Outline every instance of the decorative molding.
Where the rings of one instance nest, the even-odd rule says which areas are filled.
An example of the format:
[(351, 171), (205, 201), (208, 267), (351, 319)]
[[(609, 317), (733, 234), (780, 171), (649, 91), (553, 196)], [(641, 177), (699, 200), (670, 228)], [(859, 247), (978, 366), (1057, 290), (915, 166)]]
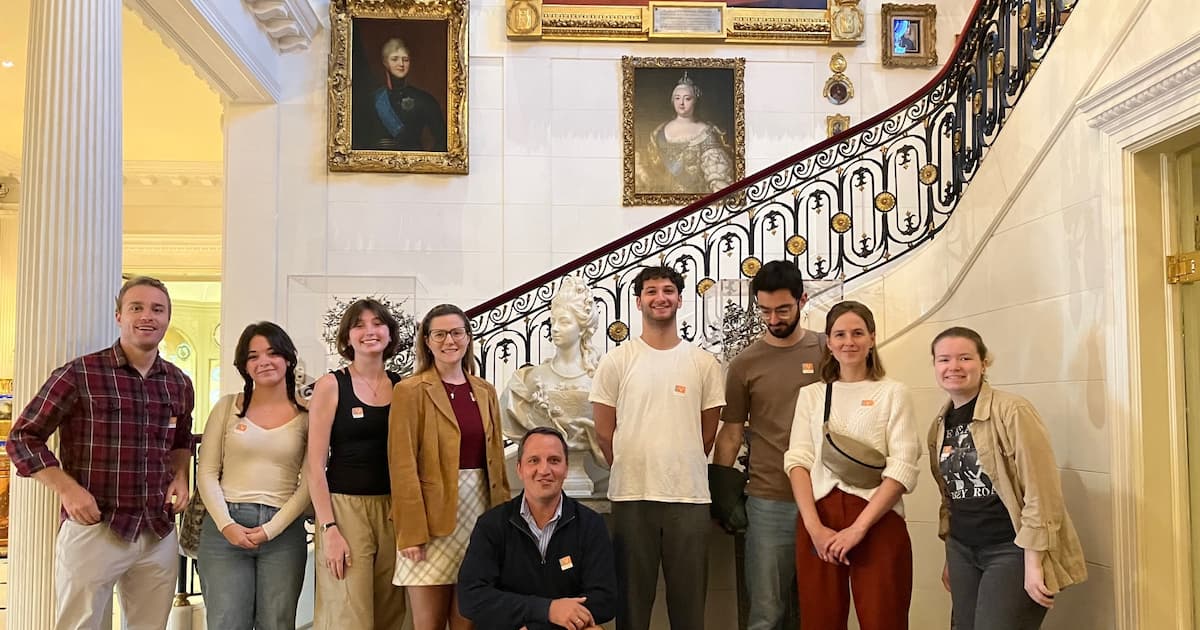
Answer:
[(1087, 120), (1089, 126), (1114, 134), (1135, 123), (1142, 121), (1147, 113), (1162, 109), (1174, 103), (1184, 101), (1200, 93), (1200, 33), (1189, 40), (1143, 65), (1080, 101), (1079, 111)]
[(221, 187), (224, 182), (223, 164), (216, 162), (177, 162), (155, 161), (127, 161), (124, 165), (124, 182), (126, 186), (169, 186), (173, 187), (196, 186), (208, 188)]
[(122, 239), (124, 252), (128, 255), (161, 256), (166, 255), (175, 256), (184, 255), (200, 257), (205, 256), (216, 256), (219, 262), (223, 238), (218, 234), (127, 234)]
[[(140, 15), (147, 26), (159, 34), (166, 45), (177, 52), (182, 60), (188, 65), (225, 100), (234, 103), (274, 103), (280, 101), (282, 90), (278, 67), (278, 53), (275, 47), (247, 35), (247, 31), (261, 35), (258, 23), (251, 24), (252, 17), (233, 3), (222, 0), (127, 0), (126, 5)], [(239, 17), (248, 23), (242, 26), (235, 23)]]
[(280, 52), (307, 49), (322, 25), (319, 17), (309, 0), (244, 0), (244, 4), (256, 18), (262, 27), (275, 43)]

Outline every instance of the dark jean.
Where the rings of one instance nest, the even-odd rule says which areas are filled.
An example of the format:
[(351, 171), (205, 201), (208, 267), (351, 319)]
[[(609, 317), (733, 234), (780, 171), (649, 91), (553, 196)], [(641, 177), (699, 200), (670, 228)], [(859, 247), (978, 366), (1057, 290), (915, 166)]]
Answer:
[(795, 501), (780, 501), (748, 496), (746, 504), (748, 527), (745, 537), (745, 571), (749, 602), (748, 630), (795, 630), (798, 626), (795, 550), (795, 534), (798, 510)]
[(952, 627), (956, 630), (1038, 630), (1048, 610), (1030, 598), (1024, 589), (1024, 551), (1011, 542), (979, 547), (966, 546), (949, 536), (946, 540), (946, 553), (952, 597)]
[[(197, 566), (200, 576), (208, 628), (224, 630), (294, 630), (299, 596), (303, 585), (307, 556), (306, 534), (302, 518), (298, 518), (276, 537), (253, 550), (243, 549), (230, 544), (218, 529), (211, 516), (206, 515), (202, 526)], [(252, 503), (228, 503), (229, 513), (234, 521), (245, 527), (256, 527), (268, 521), (278, 512), (278, 508)]]

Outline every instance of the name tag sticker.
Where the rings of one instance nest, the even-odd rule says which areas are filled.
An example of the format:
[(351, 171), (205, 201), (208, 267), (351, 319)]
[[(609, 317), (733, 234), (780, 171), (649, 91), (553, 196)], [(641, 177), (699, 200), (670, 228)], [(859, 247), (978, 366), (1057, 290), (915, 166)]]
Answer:
[(352, 417), (355, 419), (360, 419), (364, 418), (364, 411), (362, 407), (353, 407), (351, 411)]
[(815, 371), (814, 364), (809, 362), (802, 363), (802, 373), (807, 374), (813, 374)]
[(875, 402), (874, 400), (870, 399), (865, 399), (861, 401), (861, 406), (866, 407), (870, 407), (874, 406)]
[(572, 568), (573, 568), (573, 563), (571, 558), (569, 555), (563, 557), (559, 559), (560, 568), (563, 572)]
[(176, 428), (177, 424), (177, 416), (171, 416), (168, 421), (167, 427), (171, 429)]
[(235, 431), (240, 433), (244, 433), (247, 429), (248, 428), (246, 424), (244, 423), (238, 423), (235, 427)]
[(687, 391), (686, 385), (675, 385), (674, 390), (675, 394), (681, 395), (685, 395)]
[(951, 455), (953, 451), (953, 447), (949, 445), (945, 445), (942, 449), (940, 456), (939, 461), (943, 461)]

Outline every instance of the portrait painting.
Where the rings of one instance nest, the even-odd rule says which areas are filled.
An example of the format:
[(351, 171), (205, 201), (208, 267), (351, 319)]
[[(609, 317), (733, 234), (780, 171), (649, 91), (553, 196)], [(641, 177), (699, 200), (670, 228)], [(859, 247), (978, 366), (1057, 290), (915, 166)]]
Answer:
[(744, 82), (744, 59), (622, 57), (623, 205), (685, 205), (729, 186), (743, 178), (745, 167)]
[(331, 5), (334, 29), (329, 77), (330, 117), (329, 166), (330, 170), (453, 173), (467, 173), (467, 145), (466, 4), (460, 0), (437, 0), (417, 3), (413, 0), (339, 0)]
[(936, 4), (911, 5), (884, 4), (882, 8), (882, 62), (885, 67), (924, 67), (936, 65), (937, 61), (936, 44)]

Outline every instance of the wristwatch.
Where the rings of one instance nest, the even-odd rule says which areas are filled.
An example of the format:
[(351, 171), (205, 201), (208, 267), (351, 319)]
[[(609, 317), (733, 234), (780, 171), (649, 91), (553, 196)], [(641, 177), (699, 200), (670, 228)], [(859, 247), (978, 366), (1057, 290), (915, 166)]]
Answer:
[(335, 521), (331, 521), (321, 525), (321, 532), (323, 533), (336, 526), (337, 525)]

